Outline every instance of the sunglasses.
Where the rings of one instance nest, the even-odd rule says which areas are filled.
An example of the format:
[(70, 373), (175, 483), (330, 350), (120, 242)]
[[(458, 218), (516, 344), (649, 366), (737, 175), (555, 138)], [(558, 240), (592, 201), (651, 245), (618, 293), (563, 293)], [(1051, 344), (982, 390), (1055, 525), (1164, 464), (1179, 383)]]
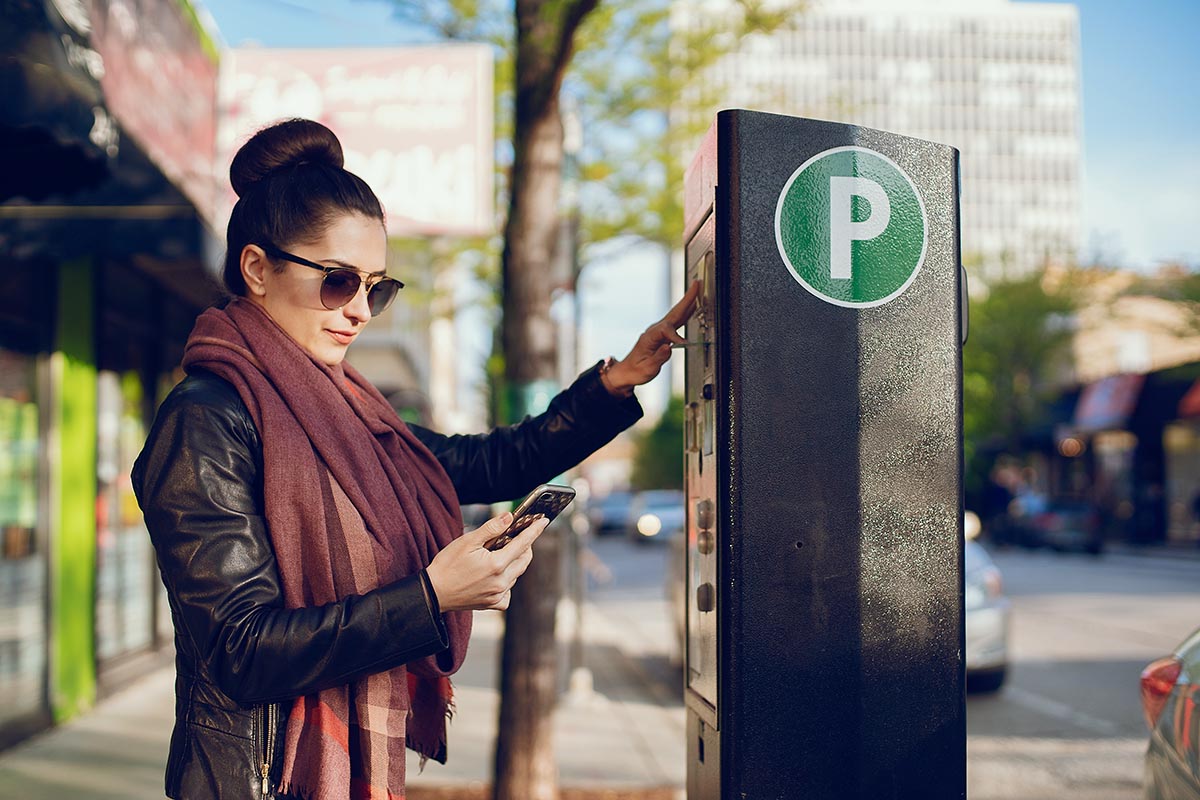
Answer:
[(322, 271), (325, 275), (321, 285), (320, 298), (323, 306), (330, 310), (336, 310), (346, 305), (356, 296), (363, 283), (367, 282), (367, 299), (371, 315), (376, 316), (388, 308), (404, 285), (401, 281), (388, 277), (380, 277), (374, 283), (370, 283), (371, 278), (365, 278), (356, 270), (345, 267), (332, 267), (314, 262), (284, 251), (267, 242), (259, 245), (270, 257), (287, 261)]

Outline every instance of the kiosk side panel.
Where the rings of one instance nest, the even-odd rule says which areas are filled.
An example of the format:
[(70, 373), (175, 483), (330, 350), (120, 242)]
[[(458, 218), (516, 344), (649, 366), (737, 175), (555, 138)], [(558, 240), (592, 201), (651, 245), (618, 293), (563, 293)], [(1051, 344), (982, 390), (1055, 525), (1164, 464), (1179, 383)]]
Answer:
[[(717, 116), (717, 241), (727, 235), (728, 251), (717, 246), (716, 280), (728, 303), (717, 307), (729, 432), (728, 475), (718, 476), (718, 491), (727, 492), (728, 512), (720, 529), (718, 716), (722, 797), (944, 798), (965, 796), (965, 716), (962, 689), (959, 283), (955, 152), (950, 148), (856, 127), (733, 110)], [(890, 286), (870, 281), (904, 266)], [(804, 261), (803, 246), (822, 250), (822, 260)]]

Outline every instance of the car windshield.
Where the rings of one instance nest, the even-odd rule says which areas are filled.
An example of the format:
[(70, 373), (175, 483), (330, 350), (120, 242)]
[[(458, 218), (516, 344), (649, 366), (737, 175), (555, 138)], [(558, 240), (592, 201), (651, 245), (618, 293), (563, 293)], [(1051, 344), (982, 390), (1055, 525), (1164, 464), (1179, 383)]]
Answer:
[(595, 504), (606, 510), (618, 509), (628, 505), (632, 499), (630, 493), (620, 492), (613, 492), (598, 499)]
[(683, 513), (683, 492), (667, 492), (656, 491), (652, 492), (644, 492), (637, 501), (642, 513), (653, 513), (660, 516), (677, 511), (681, 517)]
[(650, 510), (654, 510), (673, 507), (681, 507), (683, 504), (683, 493), (674, 491), (654, 490), (656, 491), (648, 491), (642, 494), (642, 503), (645, 509)]

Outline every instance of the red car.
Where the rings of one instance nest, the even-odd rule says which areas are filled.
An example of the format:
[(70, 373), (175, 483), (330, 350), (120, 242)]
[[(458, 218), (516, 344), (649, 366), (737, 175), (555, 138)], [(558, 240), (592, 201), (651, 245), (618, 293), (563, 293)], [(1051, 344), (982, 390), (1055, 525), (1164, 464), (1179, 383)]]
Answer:
[(1200, 797), (1200, 705), (1200, 630), (1196, 630), (1171, 656), (1152, 662), (1141, 675), (1141, 692), (1143, 709), (1151, 734), (1145, 761), (1144, 800), (1194, 800)]

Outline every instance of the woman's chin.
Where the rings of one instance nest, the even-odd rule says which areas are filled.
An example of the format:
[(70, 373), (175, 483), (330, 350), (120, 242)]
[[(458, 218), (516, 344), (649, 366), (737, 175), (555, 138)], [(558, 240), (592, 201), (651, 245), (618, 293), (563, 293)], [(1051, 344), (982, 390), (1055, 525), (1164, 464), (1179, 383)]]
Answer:
[(333, 367), (342, 363), (345, 359), (347, 348), (343, 346), (324, 344), (319, 346), (307, 348), (310, 354), (313, 358), (327, 366)]

